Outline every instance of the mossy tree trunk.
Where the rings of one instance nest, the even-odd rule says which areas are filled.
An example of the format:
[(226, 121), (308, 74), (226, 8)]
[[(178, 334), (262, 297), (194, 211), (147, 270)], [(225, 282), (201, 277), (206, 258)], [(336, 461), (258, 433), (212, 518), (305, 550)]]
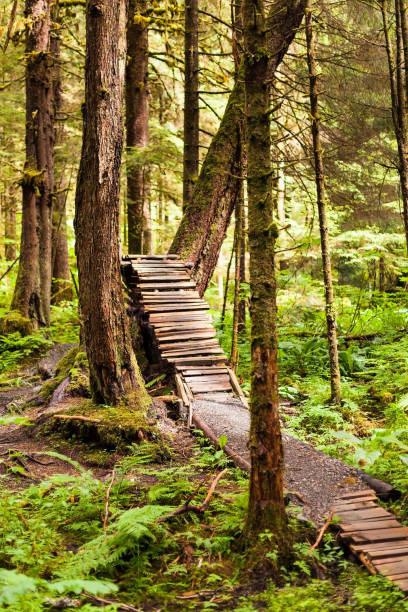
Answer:
[(104, 404), (118, 404), (133, 395), (135, 406), (141, 406), (147, 399), (131, 344), (128, 322), (126, 317), (120, 270), (119, 242), (120, 238), (119, 213), (120, 172), (123, 135), (121, 112), (123, 91), (122, 75), (119, 66), (120, 18), (121, 0), (88, 0), (86, 10), (86, 52), (84, 124), (83, 141), (76, 196), (75, 230), (79, 278), (80, 306), (84, 336), (90, 371), (90, 384), (93, 397), (96, 402)]
[[(126, 141), (128, 153), (147, 147), (149, 138), (148, 59), (148, 20), (147, 16), (148, 0), (129, 0), (127, 26), (126, 98)], [(133, 160), (129, 160), (127, 166), (127, 207), (128, 229), (128, 247), (129, 253), (148, 253), (151, 248), (151, 238), (149, 242), (150, 223), (149, 202), (148, 194), (149, 188), (149, 174), (145, 165)]]
[(245, 63), (245, 98), (247, 146), (248, 189), (248, 240), (250, 259), (250, 269), (251, 365), (251, 391), (250, 395), (251, 419), (249, 445), (251, 460), (249, 499), (246, 527), (247, 540), (252, 541), (257, 534), (267, 529), (272, 532), (280, 552), (283, 556), (288, 548), (287, 521), (283, 496), (283, 452), (279, 418), (279, 396), (278, 391), (276, 282), (274, 261), (277, 230), (273, 217), (270, 118), (269, 114), (270, 100), (269, 55), (267, 51), (267, 27), (264, 0), (243, 0), (242, 10), (243, 20)]
[(316, 60), (315, 56), (314, 35), (312, 21), (312, 0), (308, 0), (306, 10), (306, 27), (307, 53), (310, 89), (309, 88), (315, 176), (321, 245), (324, 284), (325, 292), (326, 318), (330, 371), (331, 393), (331, 401), (336, 404), (341, 404), (341, 386), (338, 356), (336, 314), (334, 299), (331, 259), (328, 230), (326, 204), (325, 181), (323, 157), (323, 151), (320, 133), (320, 122), (318, 98), (318, 81)]
[(191, 202), (195, 184), (199, 171), (199, 65), (198, 42), (198, 27), (199, 23), (198, 12), (198, 0), (185, 0), (185, 18), (184, 79), (184, 133), (183, 140), (184, 144), (183, 163), (183, 209)]
[(50, 52), (51, 30), (50, 0), (26, 0), (25, 5), (26, 31), (25, 56), (26, 64), (26, 157), (22, 183), (23, 198), (22, 209), (22, 224), (19, 268), (11, 308), (30, 318), (34, 327), (47, 326), (50, 322), (51, 276), (51, 259), (52, 199), (54, 175), (54, 109), (52, 79), (52, 56)]
[[(192, 271), (197, 283), (199, 291), (203, 294), (212, 276), (232, 213), (239, 193), (242, 177), (240, 173), (241, 165), (239, 122), (243, 117), (244, 97), (243, 76), (241, 71), (231, 93), (219, 128), (211, 143), (195, 186), (191, 202), (185, 209), (182, 219), (170, 249), (170, 253), (176, 253), (194, 265)], [(272, 81), (276, 71), (295, 35), (304, 13), (305, 0), (280, 0), (274, 2), (268, 17), (268, 38), (267, 43), (270, 59), (268, 65), (268, 78)]]

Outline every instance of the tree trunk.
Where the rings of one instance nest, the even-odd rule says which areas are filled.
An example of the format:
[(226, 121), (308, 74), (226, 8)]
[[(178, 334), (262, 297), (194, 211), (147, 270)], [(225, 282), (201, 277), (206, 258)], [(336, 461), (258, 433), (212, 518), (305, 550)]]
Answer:
[[(399, 163), (398, 169), (400, 178), (401, 193), (403, 205), (403, 219), (407, 253), (408, 251), (408, 153), (407, 130), (406, 107), (404, 101), (406, 94), (406, 81), (402, 67), (402, 54), (404, 46), (402, 38), (406, 24), (405, 19), (406, 15), (404, 9), (402, 17), (401, 14), (399, 0), (395, 0), (397, 52), (397, 67), (395, 63), (389, 25), (388, 14), (389, 0), (380, 0), (384, 34), (388, 61), (393, 123), (397, 142)], [(407, 65), (408, 57), (405, 57), (405, 62)]]
[(320, 120), (318, 104), (318, 83), (314, 44), (314, 36), (312, 22), (312, 11), (311, 4), (312, 0), (308, 0), (306, 11), (306, 28), (307, 50), (310, 90), (311, 121), (313, 142), (315, 175), (321, 244), (326, 310), (326, 316), (330, 371), (331, 393), (331, 402), (341, 404), (341, 393), (340, 372), (338, 358), (336, 320), (332, 276), (331, 260), (326, 211), (325, 183), (323, 157), (323, 152), (320, 134)]
[(117, 404), (132, 394), (135, 406), (139, 407), (148, 401), (132, 349), (121, 281), (119, 244), (120, 236), (120, 205), (119, 200), (121, 159), (123, 135), (121, 114), (123, 87), (122, 78), (119, 69), (119, 31), (121, 0), (88, 0), (86, 11), (86, 50), (84, 127), (82, 151), (77, 185), (75, 225), (79, 281), (80, 305), (84, 335), (90, 370), (90, 384), (94, 401), (104, 404)]
[(251, 327), (251, 420), (249, 446), (251, 458), (251, 469), (246, 534), (249, 541), (266, 528), (272, 533), (280, 553), (284, 555), (288, 548), (287, 521), (283, 496), (283, 451), (280, 427), (277, 361), (277, 320), (274, 254), (277, 229), (273, 221), (273, 204), (271, 194), (271, 143), (269, 110), (270, 106), (270, 79), (268, 67), (268, 53), (258, 51), (267, 47), (264, 0), (244, 0), (242, 9), (244, 32), (245, 60), (245, 107), (247, 123), (248, 207), (251, 300), (250, 305)]
[[(193, 264), (192, 272), (197, 283), (199, 292), (203, 294), (212, 276), (239, 191), (242, 178), (240, 174), (240, 136), (238, 127), (244, 105), (243, 86), (243, 77), (242, 72), (238, 77), (230, 97), (222, 120), (217, 133), (212, 141), (195, 186), (191, 203), (186, 207), (180, 224), (170, 249), (170, 253), (175, 253)], [(273, 4), (268, 21), (268, 46), (269, 54), (268, 77), (272, 82), (275, 73), (297, 31), (302, 20), (306, 0), (277, 0)]]
[(26, 0), (25, 6), (26, 28), (26, 156), (22, 185), (23, 192), (22, 223), (19, 269), (11, 308), (30, 318), (34, 327), (49, 325), (50, 319), (51, 277), (51, 250), (52, 200), (54, 168), (54, 135), (53, 131), (54, 109), (52, 79), (52, 59), (50, 55), (50, 35), (51, 25), (49, 0)]
[[(129, 0), (127, 28), (126, 98), (126, 141), (128, 152), (136, 151), (148, 145), (149, 133), (148, 125), (149, 117), (148, 83), (148, 19), (146, 15), (149, 0)], [(144, 165), (133, 160), (127, 163), (127, 195), (128, 217), (128, 253), (141, 253), (147, 251), (147, 248), (143, 249), (143, 235), (148, 225), (145, 221), (146, 208), (148, 204), (148, 174)]]
[(240, 269), (241, 263), (241, 253), (242, 239), (241, 241), (243, 205), (242, 188), (241, 186), (241, 194), (236, 204), (235, 213), (235, 271), (234, 296), (233, 319), (232, 332), (231, 353), (230, 360), (232, 368), (236, 371), (238, 364), (238, 334), (239, 312), (239, 298), (241, 273)]
[(184, 126), (183, 183), (183, 210), (192, 201), (194, 186), (198, 176), (199, 170), (199, 66), (198, 39), (198, 0), (185, 0), (185, 26), (184, 101)]
[(6, 192), (4, 200), (5, 200), (4, 213), (4, 227), (5, 249), (5, 257), (6, 261), (14, 261), (17, 256), (17, 208), (14, 190), (9, 188)]
[[(60, 175), (58, 188), (53, 198), (52, 235), (52, 303), (56, 304), (72, 300), (73, 295), (71, 282), (68, 250), (66, 220), (66, 207), (67, 195), (66, 190), (69, 186), (64, 175), (65, 171), (65, 166), (61, 159), (56, 155), (55, 164)], [(64, 139), (64, 125), (61, 118), (62, 100), (62, 87), (60, 61), (60, 30), (55, 28), (51, 37), (51, 53), (53, 65), (53, 79), (55, 126), (54, 133), (55, 145), (60, 147)], [(60, 25), (59, 6), (58, 2), (53, 6), (52, 19), (55, 24)]]

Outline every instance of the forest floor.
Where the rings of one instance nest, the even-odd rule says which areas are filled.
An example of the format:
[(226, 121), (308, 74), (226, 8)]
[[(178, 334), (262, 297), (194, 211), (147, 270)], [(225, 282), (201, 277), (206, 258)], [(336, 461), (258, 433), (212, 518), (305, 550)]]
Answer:
[[(408, 609), (402, 593), (385, 578), (371, 576), (337, 543), (335, 526), (327, 532), (317, 550), (309, 549), (316, 537), (316, 528), (306, 521), (299, 494), (309, 502), (310, 488), (316, 489), (316, 516), (322, 517), (324, 509), (318, 507), (320, 473), (316, 457), (333, 467), (331, 456), (347, 463), (345, 478), (355, 478), (355, 467), (392, 484), (401, 496), (385, 503), (405, 525), (408, 514), (407, 440), (408, 342), (401, 330), (407, 327), (405, 297), (360, 300), (358, 317), (354, 299), (340, 311), (339, 330), (356, 336), (376, 332), (369, 340), (343, 341), (340, 337), (340, 355), (343, 378), (343, 405), (338, 408), (328, 405), (327, 355), (320, 301), (316, 300), (317, 290), (309, 280), (302, 296), (297, 289), (282, 295), (280, 309), (280, 392), (283, 402), (281, 416), (293, 478), (287, 473), (287, 489), (299, 493), (286, 495), (294, 545), (291, 563), (277, 568), (271, 533), (263, 533), (252, 551), (244, 550), (241, 541), (247, 502), (248, 474), (232, 465), (221, 450), (215, 450), (198, 431), (191, 433), (179, 421), (166, 417), (164, 406), (156, 403), (149, 434), (142, 440), (124, 442), (116, 446), (83, 441), (79, 430), (50, 426), (51, 419), (35, 426), (23, 425), (26, 413), (35, 414), (44, 409), (36, 399), (43, 382), (36, 363), (55, 343), (74, 344), (79, 334), (76, 305), (54, 308), (51, 330), (26, 337), (2, 337), (0, 344), (0, 422), (2, 426), (0, 434), (0, 609), (22, 612), (35, 612), (69, 604), (87, 612), (103, 605), (105, 610), (197, 610), (214, 609), (247, 612), (254, 610), (291, 611), (397, 612)], [(234, 412), (238, 437), (230, 424), (221, 429), (203, 412), (209, 424), (241, 452), (247, 452), (242, 432), (249, 424)], [(186, 512), (170, 519), (168, 515), (187, 501), (201, 505), (214, 478), (227, 467), (204, 513)], [(249, 384), (249, 346), (247, 338), (240, 339), (240, 381), (245, 391)], [(275, 585), (264, 570), (254, 572), (252, 559), (263, 546), (262, 558), (280, 575)], [(173, 393), (166, 379), (156, 375), (147, 379), (151, 396)], [(225, 351), (229, 352), (230, 324), (229, 318), (219, 335)], [(334, 470), (333, 485), (342, 484), (343, 474)], [(74, 397), (70, 409), (78, 412), (82, 407)], [(305, 467), (304, 451), (314, 469)], [(214, 310), (217, 322), (219, 303)]]

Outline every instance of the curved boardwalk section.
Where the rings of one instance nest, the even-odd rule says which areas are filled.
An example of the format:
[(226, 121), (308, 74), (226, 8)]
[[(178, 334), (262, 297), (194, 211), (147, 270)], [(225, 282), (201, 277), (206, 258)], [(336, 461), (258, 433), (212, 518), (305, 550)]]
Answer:
[[(247, 447), (250, 419), (246, 400), (219, 344), (208, 310), (208, 305), (199, 295), (191, 278), (189, 266), (174, 255), (161, 256), (131, 255), (124, 258), (127, 283), (132, 292), (133, 306), (137, 311), (139, 320), (148, 331), (146, 346), (154, 359), (173, 372), (179, 397), (187, 412), (189, 426), (193, 423), (215, 442), (224, 434), (229, 442), (224, 449), (240, 468), (249, 469), (249, 455)], [(340, 537), (373, 574), (381, 573), (400, 587), (404, 592), (408, 592), (408, 528), (402, 526), (393, 515), (378, 504), (375, 492), (367, 487), (364, 473), (341, 462), (284, 433), (283, 438), (285, 450), (285, 485), (294, 502), (302, 504), (303, 515), (318, 524), (331, 512), (340, 518)]]

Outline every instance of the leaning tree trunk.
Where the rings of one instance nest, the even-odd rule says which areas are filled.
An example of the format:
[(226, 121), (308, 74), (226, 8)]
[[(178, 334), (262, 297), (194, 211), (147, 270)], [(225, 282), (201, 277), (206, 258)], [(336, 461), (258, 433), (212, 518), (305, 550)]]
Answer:
[(119, 240), (120, 236), (119, 215), (120, 170), (123, 134), (121, 114), (123, 86), (119, 65), (119, 31), (121, 0), (88, 0), (86, 11), (86, 50), (84, 127), (82, 151), (77, 185), (75, 225), (79, 281), (80, 307), (83, 323), (84, 336), (90, 369), (90, 384), (94, 401), (105, 404), (116, 404), (128, 397), (132, 391), (136, 407), (146, 402), (147, 398), (132, 349), (125, 309), (120, 270)]
[[(192, 272), (197, 282), (199, 292), (203, 294), (212, 276), (239, 191), (242, 178), (239, 174), (241, 157), (239, 149), (240, 145), (239, 122), (243, 116), (244, 99), (243, 92), (243, 78), (242, 73), (238, 77), (230, 97), (222, 120), (217, 133), (212, 141), (195, 186), (191, 203), (186, 207), (180, 224), (170, 249), (170, 253), (178, 254), (193, 265)], [(272, 5), (268, 22), (268, 48), (269, 54), (268, 77), (272, 82), (276, 71), (296, 33), (303, 17), (306, 0), (276, 0)]]
[[(131, 159), (131, 153), (147, 146), (149, 137), (148, 123), (149, 117), (148, 82), (148, 19), (146, 15), (148, 0), (129, 0), (127, 28), (126, 98), (126, 142), (129, 155)], [(148, 205), (148, 173), (143, 163), (129, 159), (127, 167), (128, 249), (130, 253), (142, 253), (148, 249), (143, 249), (144, 233), (149, 230), (150, 216), (146, 214)]]
[(52, 78), (52, 63), (50, 59), (50, 32), (51, 28), (50, 9), (50, 0), (26, 0), (25, 7), (26, 25), (26, 44), (25, 48), (26, 66), (26, 158), (22, 182), (23, 197), (22, 212), (22, 224), (19, 269), (11, 308), (30, 318), (34, 327), (49, 325), (50, 319), (51, 275), (51, 248), (52, 202), (54, 167), (54, 137), (53, 128), (54, 112)]
[(251, 463), (249, 498), (246, 526), (246, 536), (249, 541), (267, 529), (273, 537), (280, 555), (284, 556), (289, 548), (287, 520), (283, 495), (283, 451), (279, 417), (279, 404), (277, 358), (277, 322), (275, 260), (275, 242), (278, 232), (273, 216), (270, 119), (270, 81), (268, 67), (268, 53), (258, 51), (266, 48), (266, 29), (264, 0), (243, 0), (242, 8), (245, 57), (245, 101), (247, 145), (248, 199), (248, 225), (250, 264), (251, 365), (251, 391), (250, 395), (251, 419), (249, 443)]
[(198, 176), (199, 168), (199, 67), (198, 40), (198, 0), (185, 0), (185, 44), (184, 55), (185, 59), (184, 68), (184, 131), (183, 178), (183, 210), (192, 201), (194, 186)]
[[(66, 209), (68, 182), (65, 176), (65, 165), (57, 153), (55, 157), (56, 174), (60, 174), (58, 188), (55, 184), (55, 193), (53, 201), (52, 228), (52, 296), (51, 300), (53, 304), (58, 304), (64, 301), (72, 300), (73, 295), (70, 274), (67, 233)], [(62, 100), (62, 91), (60, 47), (61, 46), (60, 29), (59, 3), (55, 2), (52, 13), (53, 23), (57, 26), (54, 30), (51, 37), (51, 57), (53, 68), (53, 76), (55, 127), (54, 131), (56, 148), (61, 150), (64, 139), (64, 125), (61, 118)]]
[(318, 99), (318, 82), (314, 43), (314, 35), (312, 23), (312, 11), (311, 0), (307, 1), (306, 23), (307, 55), (308, 64), (310, 89), (310, 104), (314, 159), (315, 175), (321, 244), (325, 296), (327, 332), (329, 355), (331, 391), (331, 402), (341, 404), (341, 391), (340, 372), (338, 356), (336, 320), (332, 275), (331, 260), (326, 209), (325, 183), (322, 147), (320, 132), (320, 121)]

